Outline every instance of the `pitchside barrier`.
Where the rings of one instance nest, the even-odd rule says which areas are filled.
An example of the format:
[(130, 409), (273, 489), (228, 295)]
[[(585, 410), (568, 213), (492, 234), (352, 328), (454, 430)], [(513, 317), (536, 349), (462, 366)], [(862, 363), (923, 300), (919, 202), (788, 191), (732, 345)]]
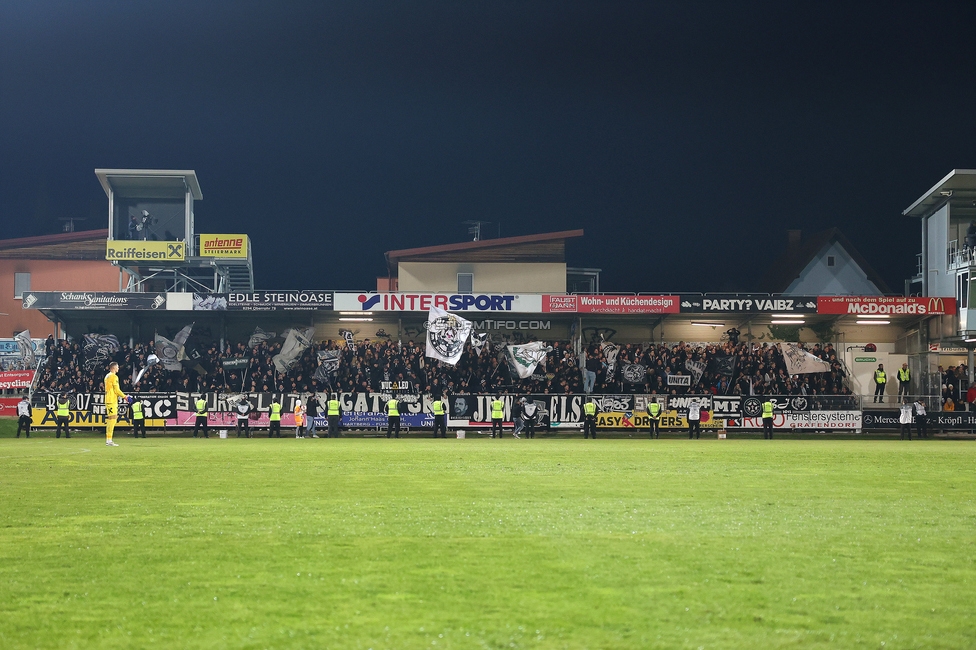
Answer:
[[(502, 394), (503, 418), (506, 428), (513, 425), (512, 408), (515, 401), (524, 398), (537, 404), (537, 428), (574, 431), (582, 427), (585, 403), (591, 399), (598, 406), (597, 427), (606, 430), (646, 430), (649, 424), (647, 405), (653, 400), (661, 405), (661, 430), (686, 430), (688, 409), (697, 401), (704, 429), (757, 430), (762, 428), (762, 403), (766, 398), (755, 396), (608, 394)], [(194, 403), (201, 395), (207, 403), (209, 427), (233, 428), (237, 420), (236, 404), (242, 399), (251, 404), (250, 427), (268, 428), (271, 403), (276, 400), (282, 405), (281, 427), (294, 427), (295, 400), (307, 401), (308, 395), (299, 393), (202, 393), (176, 392), (133, 394), (143, 403), (147, 429), (180, 429), (194, 426), (196, 416)], [(863, 413), (858, 396), (772, 396), (775, 428), (785, 430), (845, 431), (898, 429), (897, 409), (874, 409)], [(343, 429), (367, 429), (386, 428), (385, 406), (391, 393), (339, 393)], [(476, 429), (490, 426), (492, 394), (457, 394), (448, 397), (448, 424), (451, 428)], [(104, 393), (81, 393), (70, 395), (70, 423), (73, 428), (97, 428), (105, 425)], [(431, 428), (433, 424), (430, 395), (397, 394), (402, 427)], [(56, 394), (36, 393), (32, 402), (34, 427), (55, 427)], [(932, 429), (976, 429), (976, 413), (936, 413), (928, 416)], [(330, 394), (318, 393), (322, 414), (314, 420), (320, 428), (326, 427), (325, 406)], [(119, 427), (131, 426), (129, 406), (123, 403), (119, 408)]]

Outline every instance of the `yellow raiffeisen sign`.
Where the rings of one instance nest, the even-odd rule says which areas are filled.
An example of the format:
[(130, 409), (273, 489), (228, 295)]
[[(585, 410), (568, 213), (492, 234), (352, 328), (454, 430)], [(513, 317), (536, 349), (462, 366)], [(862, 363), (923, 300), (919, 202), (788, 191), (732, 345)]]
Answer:
[(184, 261), (186, 257), (186, 247), (185, 242), (126, 240), (107, 240), (106, 259), (112, 261)]
[(233, 258), (247, 258), (248, 253), (247, 249), (248, 241), (247, 235), (241, 234), (200, 234), (199, 239), (199, 257)]

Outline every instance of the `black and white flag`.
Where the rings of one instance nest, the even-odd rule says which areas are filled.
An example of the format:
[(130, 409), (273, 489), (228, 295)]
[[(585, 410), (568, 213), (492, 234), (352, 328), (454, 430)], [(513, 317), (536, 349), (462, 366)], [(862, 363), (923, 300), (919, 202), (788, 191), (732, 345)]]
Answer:
[(312, 343), (312, 337), (314, 333), (314, 327), (307, 328), (291, 328), (285, 331), (285, 338), (280, 353), (271, 358), (277, 371), (282, 374), (286, 374), (296, 367), (302, 354)]
[(634, 384), (644, 383), (647, 371), (646, 365), (638, 364), (624, 364), (621, 368), (621, 374), (622, 378), (625, 383)]
[(28, 369), (33, 368), (35, 361), (35, 356), (34, 349), (29, 330), (25, 330), (15, 335), (15, 339), (18, 345), (20, 353), (24, 363), (24, 367)]
[(426, 352), (425, 356), (439, 360), (452, 365), (456, 365), (464, 351), (464, 347), (472, 328), (472, 323), (464, 318), (449, 313), (437, 307), (431, 307), (428, 317)]
[(482, 352), (488, 345), (488, 333), (483, 332), (481, 333), (471, 333), (470, 337), (470, 341), (477, 355), (480, 356)]
[(340, 332), (343, 336), (346, 343), (348, 349), (355, 349), (354, 333), (350, 330), (340, 330)]
[(83, 354), (85, 358), (84, 367), (86, 371), (90, 372), (101, 366), (105, 365), (120, 348), (120, 343), (115, 335), (102, 335), (92, 333), (83, 335)]
[(728, 356), (715, 358), (714, 363), (715, 372), (720, 375), (725, 376), (732, 377), (734, 374), (736, 360), (735, 356), (730, 355)]
[(248, 343), (248, 347), (252, 348), (257, 346), (264, 342), (274, 339), (277, 336), (275, 332), (267, 332), (257, 325), (254, 331), (250, 337)]
[(317, 356), (319, 364), (313, 376), (313, 379), (325, 383), (331, 384), (331, 378), (339, 368), (341, 355), (340, 351), (336, 350), (326, 350), (317, 352)]
[(619, 350), (619, 346), (611, 342), (605, 341), (600, 344), (601, 351), (603, 352), (607, 366), (607, 376), (612, 378), (616, 367), (616, 361)]
[(159, 359), (159, 363), (167, 370), (176, 371), (182, 370), (182, 366), (181, 361), (186, 358), (185, 351), (185, 346), (186, 342), (189, 337), (193, 327), (193, 322), (180, 330), (176, 335), (172, 341), (158, 334), (155, 335), (155, 352)]
[(780, 347), (787, 367), (787, 371), (789, 375), (811, 373), (830, 372), (830, 364), (823, 360), (804, 350), (797, 345), (792, 343), (781, 343)]
[(698, 384), (706, 368), (705, 364), (700, 362), (694, 361), (691, 359), (687, 359), (685, 363), (686, 369), (692, 374), (692, 385)]

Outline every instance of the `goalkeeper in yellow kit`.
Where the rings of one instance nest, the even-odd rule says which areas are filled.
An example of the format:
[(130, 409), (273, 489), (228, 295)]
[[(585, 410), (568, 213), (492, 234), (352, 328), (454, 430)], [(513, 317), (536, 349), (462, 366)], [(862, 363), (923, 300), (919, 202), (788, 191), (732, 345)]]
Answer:
[(106, 446), (119, 446), (113, 440), (113, 434), (117, 421), (119, 400), (127, 397), (121, 391), (117, 375), (118, 365), (115, 361), (109, 365), (109, 372), (104, 378), (105, 397), (106, 419)]

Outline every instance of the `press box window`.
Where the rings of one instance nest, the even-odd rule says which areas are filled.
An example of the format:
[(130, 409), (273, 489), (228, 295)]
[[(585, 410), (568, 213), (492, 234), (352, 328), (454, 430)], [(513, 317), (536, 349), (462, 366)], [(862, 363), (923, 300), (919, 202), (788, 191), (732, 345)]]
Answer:
[(31, 285), (30, 281), (31, 277), (31, 273), (15, 273), (14, 276), (15, 283), (14, 290), (14, 299), (21, 299), (24, 293), (29, 293), (31, 289)]
[(457, 273), (457, 290), (459, 294), (468, 294), (473, 293), (473, 273)]
[(835, 256), (827, 256), (827, 266), (830, 267), (834, 267), (835, 265)]

